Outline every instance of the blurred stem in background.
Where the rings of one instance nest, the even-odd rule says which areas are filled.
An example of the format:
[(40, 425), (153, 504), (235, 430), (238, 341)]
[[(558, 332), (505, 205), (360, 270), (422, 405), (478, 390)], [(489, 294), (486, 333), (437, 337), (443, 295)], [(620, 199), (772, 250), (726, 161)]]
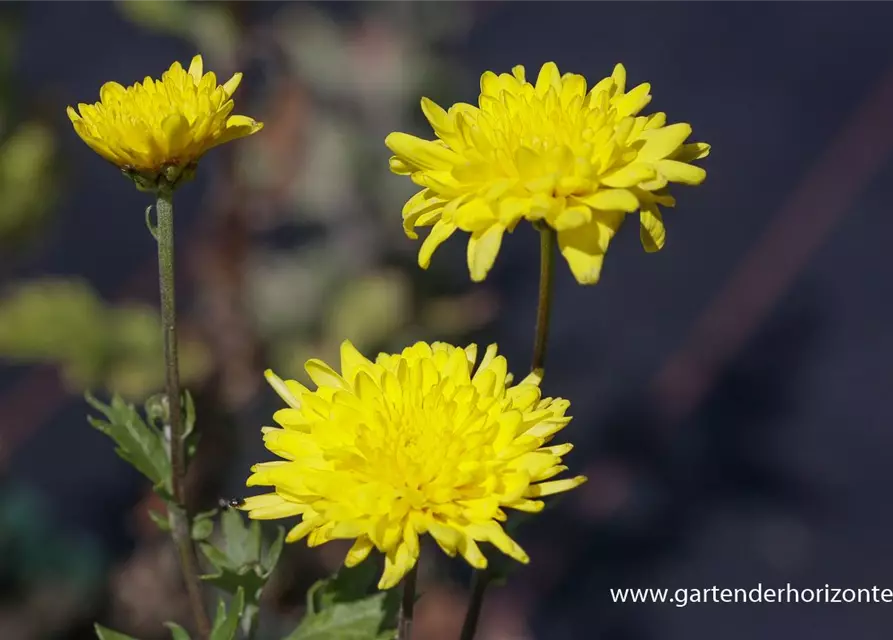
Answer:
[(169, 428), (168, 439), (170, 449), (173, 502), (169, 504), (169, 515), (172, 533), (177, 549), (189, 600), (199, 637), (205, 639), (210, 635), (210, 622), (204, 607), (195, 549), (190, 533), (191, 527), (185, 492), (186, 455), (178, 364), (175, 297), (174, 238), (172, 195), (169, 190), (161, 190), (158, 194), (156, 207), (157, 217), (156, 237), (158, 245), (159, 275), (162, 328), (163, 334)]
[(405, 576), (403, 583), (403, 588), (401, 605), (399, 613), (397, 632), (397, 640), (410, 640), (412, 627), (414, 606), (416, 598), (416, 587), (418, 564)]
[[(555, 231), (546, 225), (535, 225), (540, 235), (540, 273), (535, 334), (531, 368), (531, 372), (543, 378), (551, 309), (556, 238)], [(488, 569), (473, 571), (470, 601), (459, 640), (473, 640), (476, 632), (485, 593), (493, 576)]]

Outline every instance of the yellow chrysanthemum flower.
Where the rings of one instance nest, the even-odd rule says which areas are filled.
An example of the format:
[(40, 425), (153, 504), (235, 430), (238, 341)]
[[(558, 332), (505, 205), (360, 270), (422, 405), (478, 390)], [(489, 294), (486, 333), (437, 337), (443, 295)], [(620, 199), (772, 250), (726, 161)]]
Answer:
[(198, 54), (192, 59), (188, 72), (176, 61), (157, 81), (148, 76), (142, 82), (126, 88), (115, 82), (108, 82), (100, 89), (100, 101), (92, 105), (81, 103), (76, 110), (68, 106), (67, 112), (76, 132), (90, 147), (104, 158), (132, 175), (138, 176), (149, 187), (163, 174), (169, 182), (174, 182), (185, 169), (189, 168), (208, 150), (226, 142), (253, 134), (262, 129), (263, 124), (243, 115), (231, 115), (234, 105), (232, 96), (243, 78), (240, 72), (220, 86), (213, 72), (203, 73), (203, 58)]
[(378, 587), (394, 587), (418, 560), (419, 536), (428, 532), (448, 555), (461, 554), (473, 567), (484, 568), (488, 563), (477, 543), (484, 540), (518, 561), (528, 563), (527, 553), (502, 530), (506, 508), (538, 513), (543, 507), (542, 497), (572, 489), (585, 481), (585, 477), (547, 481), (566, 469), (561, 459), (573, 446), (545, 444), (569, 422), (567, 400), (540, 397), (539, 378), (532, 375), (513, 387), (505, 359), (492, 344), (475, 371), (476, 345), (460, 348), (441, 343), (418, 343), (398, 354), (380, 354), (374, 363), (363, 357), (349, 341), (341, 347), (341, 375), (319, 360), (307, 361), (306, 371), (318, 387), (314, 392), (293, 380), (283, 381), (268, 370), (268, 381), (289, 406), (273, 415), (280, 428), (265, 427), (265, 447), (285, 460), (256, 464), (246, 484), (272, 486), (274, 492), (247, 498), (242, 506), (253, 519), (271, 519), (302, 515), (302, 520), (285, 538), (292, 543), (307, 536), (310, 547), (335, 539), (356, 539), (345, 560), (347, 567), (360, 563), (374, 547), (385, 554), (385, 568)]
[(577, 280), (584, 285), (597, 283), (607, 246), (627, 213), (640, 210), (642, 244), (649, 253), (664, 245), (665, 233), (659, 206), (675, 205), (666, 188), (669, 182), (697, 185), (705, 179), (705, 170), (690, 163), (709, 154), (709, 145), (703, 143), (683, 144), (692, 131), (689, 123), (666, 124), (666, 114), (638, 115), (651, 99), (647, 82), (625, 92), (626, 72), (622, 64), (589, 91), (583, 75), (561, 74), (554, 62), (542, 66), (534, 86), (526, 81), (524, 66), (515, 66), (510, 74), (483, 73), (478, 107), (459, 102), (446, 111), (425, 97), (421, 106), (438, 139), (430, 142), (404, 133), (391, 133), (384, 142), (395, 155), (389, 162), (393, 173), (408, 175), (421, 189), (403, 208), (404, 230), (414, 239), (416, 227), (434, 225), (419, 251), (419, 266), (427, 268), (434, 250), (458, 229), (471, 233), (466, 256), (472, 280), (482, 281), (494, 262), (505, 231), (512, 231), (521, 219), (547, 224), (557, 231), (559, 247)]

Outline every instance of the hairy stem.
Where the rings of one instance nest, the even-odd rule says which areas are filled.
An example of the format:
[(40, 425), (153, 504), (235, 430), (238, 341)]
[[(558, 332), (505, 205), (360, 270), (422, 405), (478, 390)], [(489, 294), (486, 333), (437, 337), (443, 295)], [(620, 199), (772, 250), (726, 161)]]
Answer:
[(397, 640), (410, 640), (411, 635), (414, 607), (416, 596), (416, 586), (418, 565), (416, 564), (404, 578), (401, 606), (399, 613), (398, 624), (398, 631)]
[[(534, 345), (530, 372), (538, 372), (543, 377), (551, 308), (556, 237), (555, 231), (546, 225), (537, 226), (540, 234), (540, 274)], [(476, 632), (485, 594), (492, 577), (488, 569), (473, 571), (470, 601), (459, 640), (473, 640)]]
[(186, 455), (178, 364), (174, 272), (174, 236), (171, 194), (167, 192), (160, 192), (156, 204), (160, 295), (166, 381), (166, 391), (170, 429), (170, 452), (172, 472), (171, 487), (175, 504), (168, 506), (173, 538), (176, 545), (190, 605), (199, 637), (206, 638), (210, 635), (210, 623), (204, 604), (195, 549), (191, 536), (190, 516), (187, 509), (185, 491)]

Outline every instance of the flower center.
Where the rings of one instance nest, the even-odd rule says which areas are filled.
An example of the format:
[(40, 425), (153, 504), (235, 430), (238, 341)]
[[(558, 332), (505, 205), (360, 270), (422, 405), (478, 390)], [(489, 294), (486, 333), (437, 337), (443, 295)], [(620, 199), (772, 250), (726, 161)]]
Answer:
[(532, 194), (541, 193), (557, 197), (591, 192), (597, 185), (599, 176), (615, 166), (635, 159), (636, 149), (632, 147), (635, 118), (629, 115), (622, 117), (611, 103), (606, 90), (594, 95), (559, 95), (551, 88), (544, 98), (533, 95), (519, 97), (503, 91), (500, 100), (484, 101), (485, 109), (479, 117), (487, 144), (474, 145), (482, 160), (493, 172), (489, 178), (500, 177), (520, 181), (525, 190)]
[(354, 448), (360, 459), (357, 470), (371, 482), (384, 484), (418, 509), (455, 500), (460, 489), (478, 480), (478, 474), (468, 472), (481, 467), (477, 462), (493, 448), (484, 445), (490, 440), (493, 421), (477, 407), (477, 395), (472, 387), (465, 387), (462, 394), (473, 399), (472, 403), (458, 403), (446, 395), (440, 386), (436, 386), (427, 394), (421, 395), (415, 390), (403, 390), (398, 394), (389, 396), (375, 409), (358, 422)]

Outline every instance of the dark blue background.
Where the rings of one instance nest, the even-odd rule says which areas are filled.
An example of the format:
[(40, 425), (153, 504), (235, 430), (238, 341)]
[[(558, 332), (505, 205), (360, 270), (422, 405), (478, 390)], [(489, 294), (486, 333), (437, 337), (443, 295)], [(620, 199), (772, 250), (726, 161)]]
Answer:
[[(456, 101), (474, 101), (478, 72), (526, 64), (529, 74), (547, 59), (594, 82), (622, 60), (633, 84), (649, 80), (655, 99), (650, 108), (693, 124), (696, 139), (713, 144), (703, 187), (676, 189), (678, 208), (665, 214), (669, 241), (660, 254), (644, 255), (632, 221), (613, 242), (599, 286), (581, 289), (560, 263), (545, 388), (572, 400), (575, 419), (566, 433), (578, 445), (570, 464), (595, 474), (588, 487), (531, 524), (524, 537), (535, 559), (517, 578), (541, 587), (536, 618), (538, 638), (685, 639), (793, 638), (881, 640), (893, 631), (893, 604), (763, 604), (620, 605), (610, 602), (611, 587), (785, 587), (893, 587), (893, 520), (888, 491), (893, 481), (893, 409), (890, 402), (893, 343), (889, 250), (893, 226), (893, 165), (888, 154), (855, 195), (848, 195), (839, 219), (764, 316), (746, 331), (747, 340), (708, 377), (705, 393), (691, 410), (671, 422), (654, 390), (657, 373), (689, 341), (722, 352), (695, 324), (820, 159), (893, 68), (893, 5), (885, 3), (516, 3), (482, 5), (468, 39), (457, 52), (470, 74)], [(22, 86), (55, 108), (51, 116), (65, 133), (64, 104), (90, 99), (104, 80), (134, 76), (193, 55), (188, 44), (147, 34), (124, 21), (108, 3), (29, 3), (19, 71)], [(151, 239), (133, 217), (146, 201), (71, 134), (62, 136), (61, 155), (70, 160), (63, 208), (37, 256), (16, 264), (15, 275), (82, 274), (109, 297), (117, 297), (154, 255)], [(66, 526), (93, 530), (109, 548), (128, 548), (122, 510), (140, 495), (142, 485), (114, 456), (101, 435), (80, 427), (85, 406), (75, 399), (18, 447), (6, 470), (12, 479), (43, 489)], [(498, 341), (512, 363), (529, 359), (537, 274), (535, 233), (523, 226), (506, 242), (489, 280), (504, 304), (496, 324), (483, 339)], [(201, 178), (182, 193), (178, 223), (185, 229), (206, 185)], [(463, 269), (464, 243), (456, 239), (434, 258)], [(0, 373), (1, 388), (12, 391), (24, 370), (7, 368)], [(893, 108), (877, 122), (877, 136), (893, 128)], [(275, 10), (272, 2), (251, 6), (247, 17)], [(551, 569), (535, 561), (551, 552), (558, 558)], [(150, 285), (127, 295), (153, 300)], [(592, 506), (618, 492), (610, 509)], [(752, 286), (773, 280), (768, 267)], [(835, 190), (834, 179), (809, 188)], [(331, 5), (332, 12), (349, 12), (349, 5)]]

